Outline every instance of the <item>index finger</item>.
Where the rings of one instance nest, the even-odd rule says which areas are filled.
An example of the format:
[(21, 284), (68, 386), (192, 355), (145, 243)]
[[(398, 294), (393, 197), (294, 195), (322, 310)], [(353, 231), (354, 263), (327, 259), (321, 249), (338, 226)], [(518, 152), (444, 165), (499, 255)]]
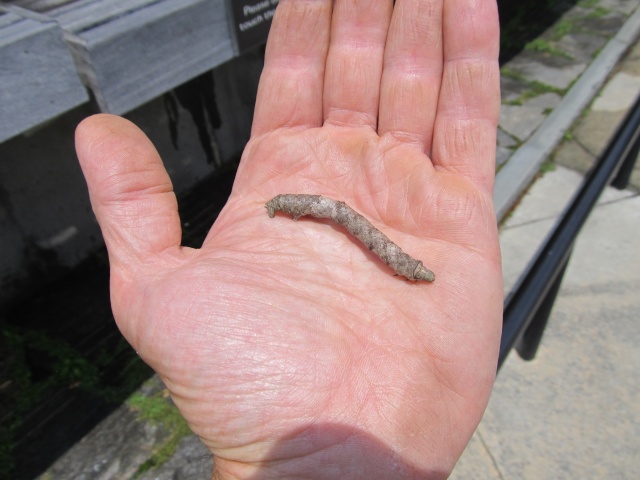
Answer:
[(332, 4), (332, 0), (281, 0), (274, 15), (265, 53), (265, 63), (259, 85), (252, 131), (252, 135), (259, 135), (281, 127), (314, 126), (321, 126), (323, 121), (322, 104), (323, 83), (330, 31)]

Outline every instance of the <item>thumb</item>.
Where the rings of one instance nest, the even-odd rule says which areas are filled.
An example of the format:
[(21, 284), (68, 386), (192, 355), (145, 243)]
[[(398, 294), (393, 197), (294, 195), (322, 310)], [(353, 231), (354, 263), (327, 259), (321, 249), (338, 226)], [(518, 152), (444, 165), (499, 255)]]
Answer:
[(92, 207), (100, 225), (107, 247), (112, 267), (126, 268), (143, 262), (147, 256), (181, 245), (181, 228), (177, 207), (177, 202), (170, 179), (155, 148), (143, 132), (132, 123), (120, 117), (101, 114), (84, 119), (76, 129), (76, 151), (88, 186)]

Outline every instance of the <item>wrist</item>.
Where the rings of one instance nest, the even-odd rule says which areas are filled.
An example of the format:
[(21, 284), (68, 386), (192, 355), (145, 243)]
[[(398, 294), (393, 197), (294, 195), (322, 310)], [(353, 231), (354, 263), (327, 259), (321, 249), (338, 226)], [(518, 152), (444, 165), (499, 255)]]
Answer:
[(446, 479), (451, 472), (456, 459), (439, 462), (426, 460), (428, 455), (410, 455), (421, 460), (420, 465), (408, 458), (406, 450), (394, 449), (383, 441), (364, 431), (351, 427), (333, 424), (306, 428), (275, 443), (260, 461), (249, 464), (217, 457), (214, 466), (213, 480), (278, 479), (297, 479), (332, 480), (338, 478), (345, 480), (386, 480), (409, 479), (414, 480)]

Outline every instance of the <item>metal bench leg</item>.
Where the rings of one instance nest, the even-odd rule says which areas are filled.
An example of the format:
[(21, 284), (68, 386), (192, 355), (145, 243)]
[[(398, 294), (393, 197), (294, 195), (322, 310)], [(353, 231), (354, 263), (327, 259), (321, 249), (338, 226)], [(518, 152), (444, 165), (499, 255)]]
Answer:
[(636, 163), (640, 150), (640, 136), (638, 136), (632, 146), (627, 153), (619, 169), (611, 183), (611, 186), (619, 190), (625, 189), (628, 185), (630, 177)]
[(562, 283), (563, 277), (567, 267), (570, 255), (568, 255), (553, 284), (538, 307), (534, 316), (530, 324), (517, 344), (516, 349), (521, 358), (525, 360), (531, 360), (535, 357), (554, 304)]

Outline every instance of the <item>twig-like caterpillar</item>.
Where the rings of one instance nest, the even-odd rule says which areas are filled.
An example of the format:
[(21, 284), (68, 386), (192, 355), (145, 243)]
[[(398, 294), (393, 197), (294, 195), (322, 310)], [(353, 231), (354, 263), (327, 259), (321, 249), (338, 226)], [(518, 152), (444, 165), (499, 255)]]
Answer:
[(366, 245), (368, 249), (377, 255), (398, 274), (414, 281), (423, 280), (430, 282), (435, 280), (435, 274), (425, 267), (421, 261), (413, 258), (407, 254), (384, 234), (372, 225), (368, 220), (345, 203), (318, 195), (296, 194), (281, 194), (268, 201), (265, 206), (268, 212), (269, 217), (274, 218), (276, 210), (292, 215), (295, 221), (302, 216), (310, 215), (317, 218), (327, 218), (342, 226), (350, 233)]

